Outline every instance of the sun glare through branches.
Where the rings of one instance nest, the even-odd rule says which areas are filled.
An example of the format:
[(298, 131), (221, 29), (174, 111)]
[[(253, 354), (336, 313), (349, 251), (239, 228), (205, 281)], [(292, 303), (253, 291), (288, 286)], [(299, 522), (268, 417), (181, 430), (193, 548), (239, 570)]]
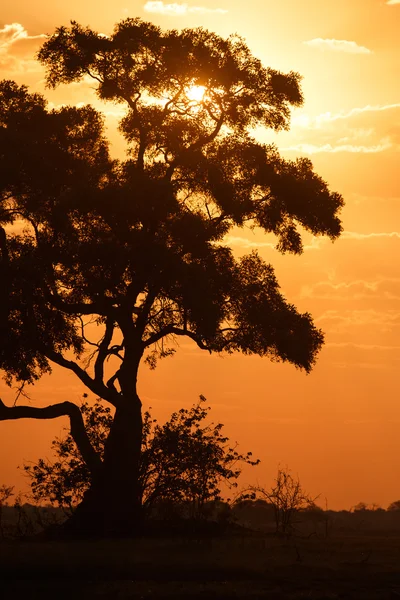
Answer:
[(194, 101), (201, 102), (203, 99), (205, 92), (205, 88), (204, 86), (192, 85), (194, 86), (190, 86), (186, 92), (186, 95), (189, 100)]

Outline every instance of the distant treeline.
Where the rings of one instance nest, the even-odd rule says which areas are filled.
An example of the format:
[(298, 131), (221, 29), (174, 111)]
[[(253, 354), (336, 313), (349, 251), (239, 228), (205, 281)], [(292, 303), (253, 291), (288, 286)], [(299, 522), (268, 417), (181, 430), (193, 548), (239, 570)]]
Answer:
[[(253, 500), (248, 499), (238, 501), (232, 505), (223, 501), (212, 501), (207, 503), (201, 521), (191, 519), (190, 507), (183, 503), (167, 503), (161, 502), (151, 521), (152, 526), (149, 530), (153, 532), (165, 533), (189, 534), (194, 531), (199, 532), (220, 534), (232, 530), (252, 531), (256, 533), (277, 534), (275, 508), (273, 504), (259, 499)], [(361, 503), (350, 510), (333, 511), (314, 506), (294, 511), (289, 535), (327, 537), (338, 535), (371, 534), (398, 535), (400, 531), (400, 512), (397, 501), (386, 510), (379, 507), (369, 507)], [(68, 516), (63, 509), (48, 505), (44, 506), (18, 502), (13, 505), (3, 505), (1, 509), (0, 534), (2, 539), (14, 538), (35, 535), (50, 527), (56, 527), (64, 522)]]

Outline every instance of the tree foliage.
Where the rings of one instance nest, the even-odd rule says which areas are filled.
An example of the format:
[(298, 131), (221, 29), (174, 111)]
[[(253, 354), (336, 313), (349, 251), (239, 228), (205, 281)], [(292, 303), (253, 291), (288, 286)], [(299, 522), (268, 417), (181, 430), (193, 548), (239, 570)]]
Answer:
[[(144, 420), (140, 471), (141, 501), (145, 513), (150, 514), (158, 506), (165, 504), (178, 507), (187, 506), (192, 517), (202, 516), (206, 502), (220, 499), (221, 486), (236, 487), (242, 464), (256, 465), (260, 460), (253, 460), (251, 451), (245, 454), (239, 453), (236, 446), (231, 446), (228, 438), (222, 434), (223, 424), (206, 423), (210, 408), (205, 405), (206, 399), (200, 395), (200, 400), (189, 409), (182, 409), (173, 413), (165, 425), (159, 425), (147, 410), (144, 415)], [(55, 439), (52, 443), (52, 449), (57, 459), (53, 461), (41, 458), (37, 463), (24, 465), (24, 469), (31, 481), (31, 489), (34, 500), (39, 503), (47, 502), (71, 512), (81, 501), (90, 484), (91, 476), (72, 437), (70, 433), (64, 437)], [(101, 456), (113, 421), (110, 409), (97, 402), (93, 405), (83, 401), (81, 408), (87, 432), (92, 445)]]

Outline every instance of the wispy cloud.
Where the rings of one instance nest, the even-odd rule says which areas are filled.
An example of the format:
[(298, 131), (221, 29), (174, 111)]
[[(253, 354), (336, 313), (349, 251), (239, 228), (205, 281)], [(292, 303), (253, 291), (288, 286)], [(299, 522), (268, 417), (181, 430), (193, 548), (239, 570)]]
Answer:
[(400, 109), (400, 103), (392, 103), (394, 104), (378, 105), (367, 105), (363, 107), (356, 107), (348, 111), (343, 111), (339, 113), (333, 113), (329, 112), (323, 113), (314, 117), (310, 117), (304, 113), (293, 117), (292, 121), (293, 125), (303, 127), (308, 129), (313, 128), (319, 128), (325, 124), (340, 120), (344, 120), (361, 115), (369, 113), (379, 113), (387, 111)]
[[(276, 242), (270, 241), (261, 241), (253, 240), (248, 237), (237, 235), (229, 235), (224, 238), (222, 242), (218, 242), (218, 245), (226, 245), (238, 248), (242, 248), (246, 250), (250, 249), (265, 248), (276, 249)], [(372, 240), (386, 240), (384, 239), (392, 240), (392, 239), (396, 240), (400, 239), (400, 232), (395, 231), (389, 232), (378, 232), (362, 233), (350, 231), (343, 231), (340, 237), (341, 240), (361, 241)], [(313, 236), (310, 241), (304, 244), (304, 250), (319, 250), (329, 242), (326, 238), (322, 238)], [(338, 287), (345, 287), (346, 284), (339, 284)], [(379, 284), (381, 282), (376, 282), (370, 286)], [(359, 282), (353, 282), (348, 285), (352, 285)], [(400, 281), (400, 279), (395, 281)]]
[(154, 1), (148, 1), (144, 6), (144, 10), (148, 12), (161, 14), (168, 16), (183, 16), (193, 14), (225, 14), (229, 11), (219, 8), (210, 8), (199, 6), (190, 6), (186, 3), (174, 3), (166, 4), (160, 0), (156, 0)]
[(396, 5), (400, 4), (400, 0), (387, 0), (386, 4), (389, 5)]
[[(400, 278), (379, 278), (375, 280), (359, 280), (335, 282), (330, 280), (320, 281), (313, 284), (305, 285), (301, 288), (300, 295), (301, 298), (310, 298), (330, 300), (344, 300), (348, 301), (351, 299), (375, 299), (393, 301), (399, 302), (400, 298)], [(328, 311), (330, 315), (333, 311)], [(395, 315), (400, 315), (398, 311)]]
[[(229, 235), (224, 238), (222, 243), (233, 247), (246, 249), (258, 249), (265, 248), (276, 249), (276, 243), (265, 241), (260, 241), (260, 242), (252, 240), (246, 237)], [(324, 239), (312, 237), (309, 243), (303, 246), (304, 250), (319, 250), (324, 242)]]
[(4, 27), (0, 29), (0, 48), (4, 49), (8, 49), (11, 45), (18, 41), (23, 40), (35, 40), (42, 39), (46, 37), (44, 34), (36, 35), (32, 36), (28, 34), (27, 30), (21, 24), (17, 23), (5, 24)]
[(326, 50), (338, 52), (342, 52), (354, 54), (371, 54), (371, 50), (363, 46), (358, 45), (355, 41), (330, 39), (317, 38), (303, 42), (306, 45), (322, 50)]
[(236, 247), (240, 247), (246, 249), (267, 248), (265, 247), (275, 249), (276, 244), (269, 242), (259, 242), (253, 241), (247, 238), (239, 236), (232, 236), (230, 235), (225, 237), (222, 243), (231, 246)]
[(15, 78), (17, 74), (35, 73), (39, 72), (43, 69), (38, 62), (33, 58), (38, 46), (46, 37), (44, 34), (34, 35), (29, 35), (26, 29), (19, 23), (11, 23), (3, 26), (0, 30), (0, 71), (3, 71), (3, 78), (6, 73), (10, 73), (12, 78)]
[(356, 153), (369, 154), (382, 152), (393, 148), (393, 145), (387, 137), (379, 143), (371, 146), (363, 145), (343, 144), (333, 145), (329, 143), (321, 145), (317, 145), (304, 143), (297, 144), (282, 148), (282, 150), (299, 152), (307, 154), (328, 153)]
[(363, 350), (384, 351), (396, 351), (400, 350), (400, 346), (390, 345), (368, 344), (362, 344), (351, 342), (328, 342), (324, 345), (331, 348), (344, 348), (348, 347), (351, 348), (355, 348)]
[(400, 239), (400, 232), (395, 231), (389, 232), (381, 232), (361, 233), (348, 231), (344, 231), (341, 235), (341, 239), (345, 239), (360, 240), (378, 238), (391, 238)]
[(286, 137), (285, 143), (281, 143), (281, 149), (312, 155), (323, 153), (329, 153), (334, 154), (345, 153), (370, 155), (389, 151), (395, 152), (400, 150), (400, 102), (373, 105), (357, 106), (351, 109), (338, 112), (327, 112), (312, 116), (304, 112), (295, 114), (292, 121), (293, 127), (291, 132)]
[(394, 333), (397, 340), (398, 336), (398, 329), (400, 326), (400, 312), (396, 310), (380, 310), (369, 309), (365, 310), (348, 310), (341, 313), (335, 310), (328, 310), (315, 321), (324, 328), (323, 329), (331, 334), (336, 333), (342, 334), (358, 328), (357, 337), (366, 331), (371, 332), (372, 327), (380, 333)]

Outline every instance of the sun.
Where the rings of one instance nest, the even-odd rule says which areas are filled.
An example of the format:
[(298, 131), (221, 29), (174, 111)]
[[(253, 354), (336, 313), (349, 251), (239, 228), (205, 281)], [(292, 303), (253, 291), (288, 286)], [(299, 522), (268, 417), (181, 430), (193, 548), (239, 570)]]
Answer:
[(194, 85), (192, 86), (191, 86), (187, 89), (186, 94), (187, 98), (192, 101), (201, 102), (203, 99), (205, 92), (205, 86)]

